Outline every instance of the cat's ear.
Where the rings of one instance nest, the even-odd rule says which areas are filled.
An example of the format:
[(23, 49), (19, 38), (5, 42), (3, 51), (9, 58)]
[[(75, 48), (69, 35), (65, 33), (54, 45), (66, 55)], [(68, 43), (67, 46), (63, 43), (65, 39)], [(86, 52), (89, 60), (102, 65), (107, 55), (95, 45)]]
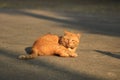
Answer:
[(64, 36), (65, 35), (69, 34), (69, 32), (65, 30), (64, 32)]

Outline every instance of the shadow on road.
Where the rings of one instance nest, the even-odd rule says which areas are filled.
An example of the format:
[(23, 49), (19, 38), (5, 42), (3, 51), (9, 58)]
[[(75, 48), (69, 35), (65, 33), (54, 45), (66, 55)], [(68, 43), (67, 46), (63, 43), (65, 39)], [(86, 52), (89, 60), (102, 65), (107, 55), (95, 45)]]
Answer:
[(31, 51), (32, 47), (26, 47), (25, 50), (26, 53), (29, 54), (30, 54), (32, 50)]
[[(80, 73), (72, 70), (68, 68), (60, 67), (60, 64), (59, 67), (54, 64), (49, 63), (49, 61), (45, 61), (41, 59), (41, 60), (36, 59), (32, 60), (27, 60), (23, 61), (25, 60), (20, 61), (22, 60), (16, 60), (16, 58), (18, 55), (19, 54), (15, 55), (17, 54), (13, 52), (8, 50), (2, 49), (0, 49), (0, 60), (1, 58), (0, 63), (1, 63), (0, 66), (0, 80), (29, 80), (27, 79), (32, 80), (37, 80), (41, 79), (48, 80), (104, 80), (99, 78), (98, 78), (94, 76), (86, 74), (87, 73)], [(5, 59), (2, 59), (3, 58)]]
[[(107, 16), (93, 15), (78, 13), (67, 12), (61, 13), (57, 13), (60, 14), (63, 16), (66, 16), (70, 18), (70, 20), (67, 20), (54, 17), (49, 17), (51, 16), (47, 15), (38, 14), (26, 11), (20, 10), (4, 9), (0, 9), (0, 13), (11, 14), (11, 15), (15, 15), (15, 14), (28, 16), (36, 18), (45, 20), (50, 21), (56, 22), (58, 23), (62, 23), (60, 24), (64, 27), (66, 27), (79, 30), (82, 31), (90, 33), (99, 34), (105, 35), (116, 36), (120, 36), (120, 31), (119, 33), (120, 27), (120, 17), (118, 16)], [(66, 25), (68, 26), (65, 26)]]
[(120, 54), (116, 54), (111, 52), (99, 50), (95, 50), (95, 51), (100, 53), (106, 55), (119, 59), (120, 59)]

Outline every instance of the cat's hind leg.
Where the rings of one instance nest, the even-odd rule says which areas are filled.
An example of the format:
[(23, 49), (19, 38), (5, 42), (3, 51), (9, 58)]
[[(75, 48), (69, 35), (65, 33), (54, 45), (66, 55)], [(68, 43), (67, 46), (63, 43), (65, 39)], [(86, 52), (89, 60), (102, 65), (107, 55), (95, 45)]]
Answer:
[(69, 57), (69, 54), (66, 53), (66, 50), (68, 50), (63, 47), (60, 47), (55, 50), (55, 55), (57, 55), (61, 57)]
[(66, 52), (62, 52), (60, 53), (59, 51), (59, 56), (64, 57), (75, 57), (79, 56), (75, 53), (68, 51), (64, 51)]

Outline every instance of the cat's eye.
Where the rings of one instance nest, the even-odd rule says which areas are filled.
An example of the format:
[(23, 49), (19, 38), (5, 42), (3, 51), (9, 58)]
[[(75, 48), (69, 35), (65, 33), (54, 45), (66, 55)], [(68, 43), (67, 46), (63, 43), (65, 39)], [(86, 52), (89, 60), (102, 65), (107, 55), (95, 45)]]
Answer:
[(71, 40), (74, 41), (76, 40)]
[(69, 41), (69, 39), (65, 39), (68, 41)]

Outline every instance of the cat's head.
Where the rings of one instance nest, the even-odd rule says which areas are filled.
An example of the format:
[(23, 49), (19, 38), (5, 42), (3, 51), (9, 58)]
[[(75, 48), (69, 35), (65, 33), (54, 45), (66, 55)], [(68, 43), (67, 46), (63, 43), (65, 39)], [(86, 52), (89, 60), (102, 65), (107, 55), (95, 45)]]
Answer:
[(73, 49), (77, 47), (80, 41), (80, 39), (81, 35), (78, 33), (74, 33), (66, 31), (64, 31), (64, 36), (62, 36), (60, 40), (60, 44), (66, 47), (66, 48), (70, 48)]

